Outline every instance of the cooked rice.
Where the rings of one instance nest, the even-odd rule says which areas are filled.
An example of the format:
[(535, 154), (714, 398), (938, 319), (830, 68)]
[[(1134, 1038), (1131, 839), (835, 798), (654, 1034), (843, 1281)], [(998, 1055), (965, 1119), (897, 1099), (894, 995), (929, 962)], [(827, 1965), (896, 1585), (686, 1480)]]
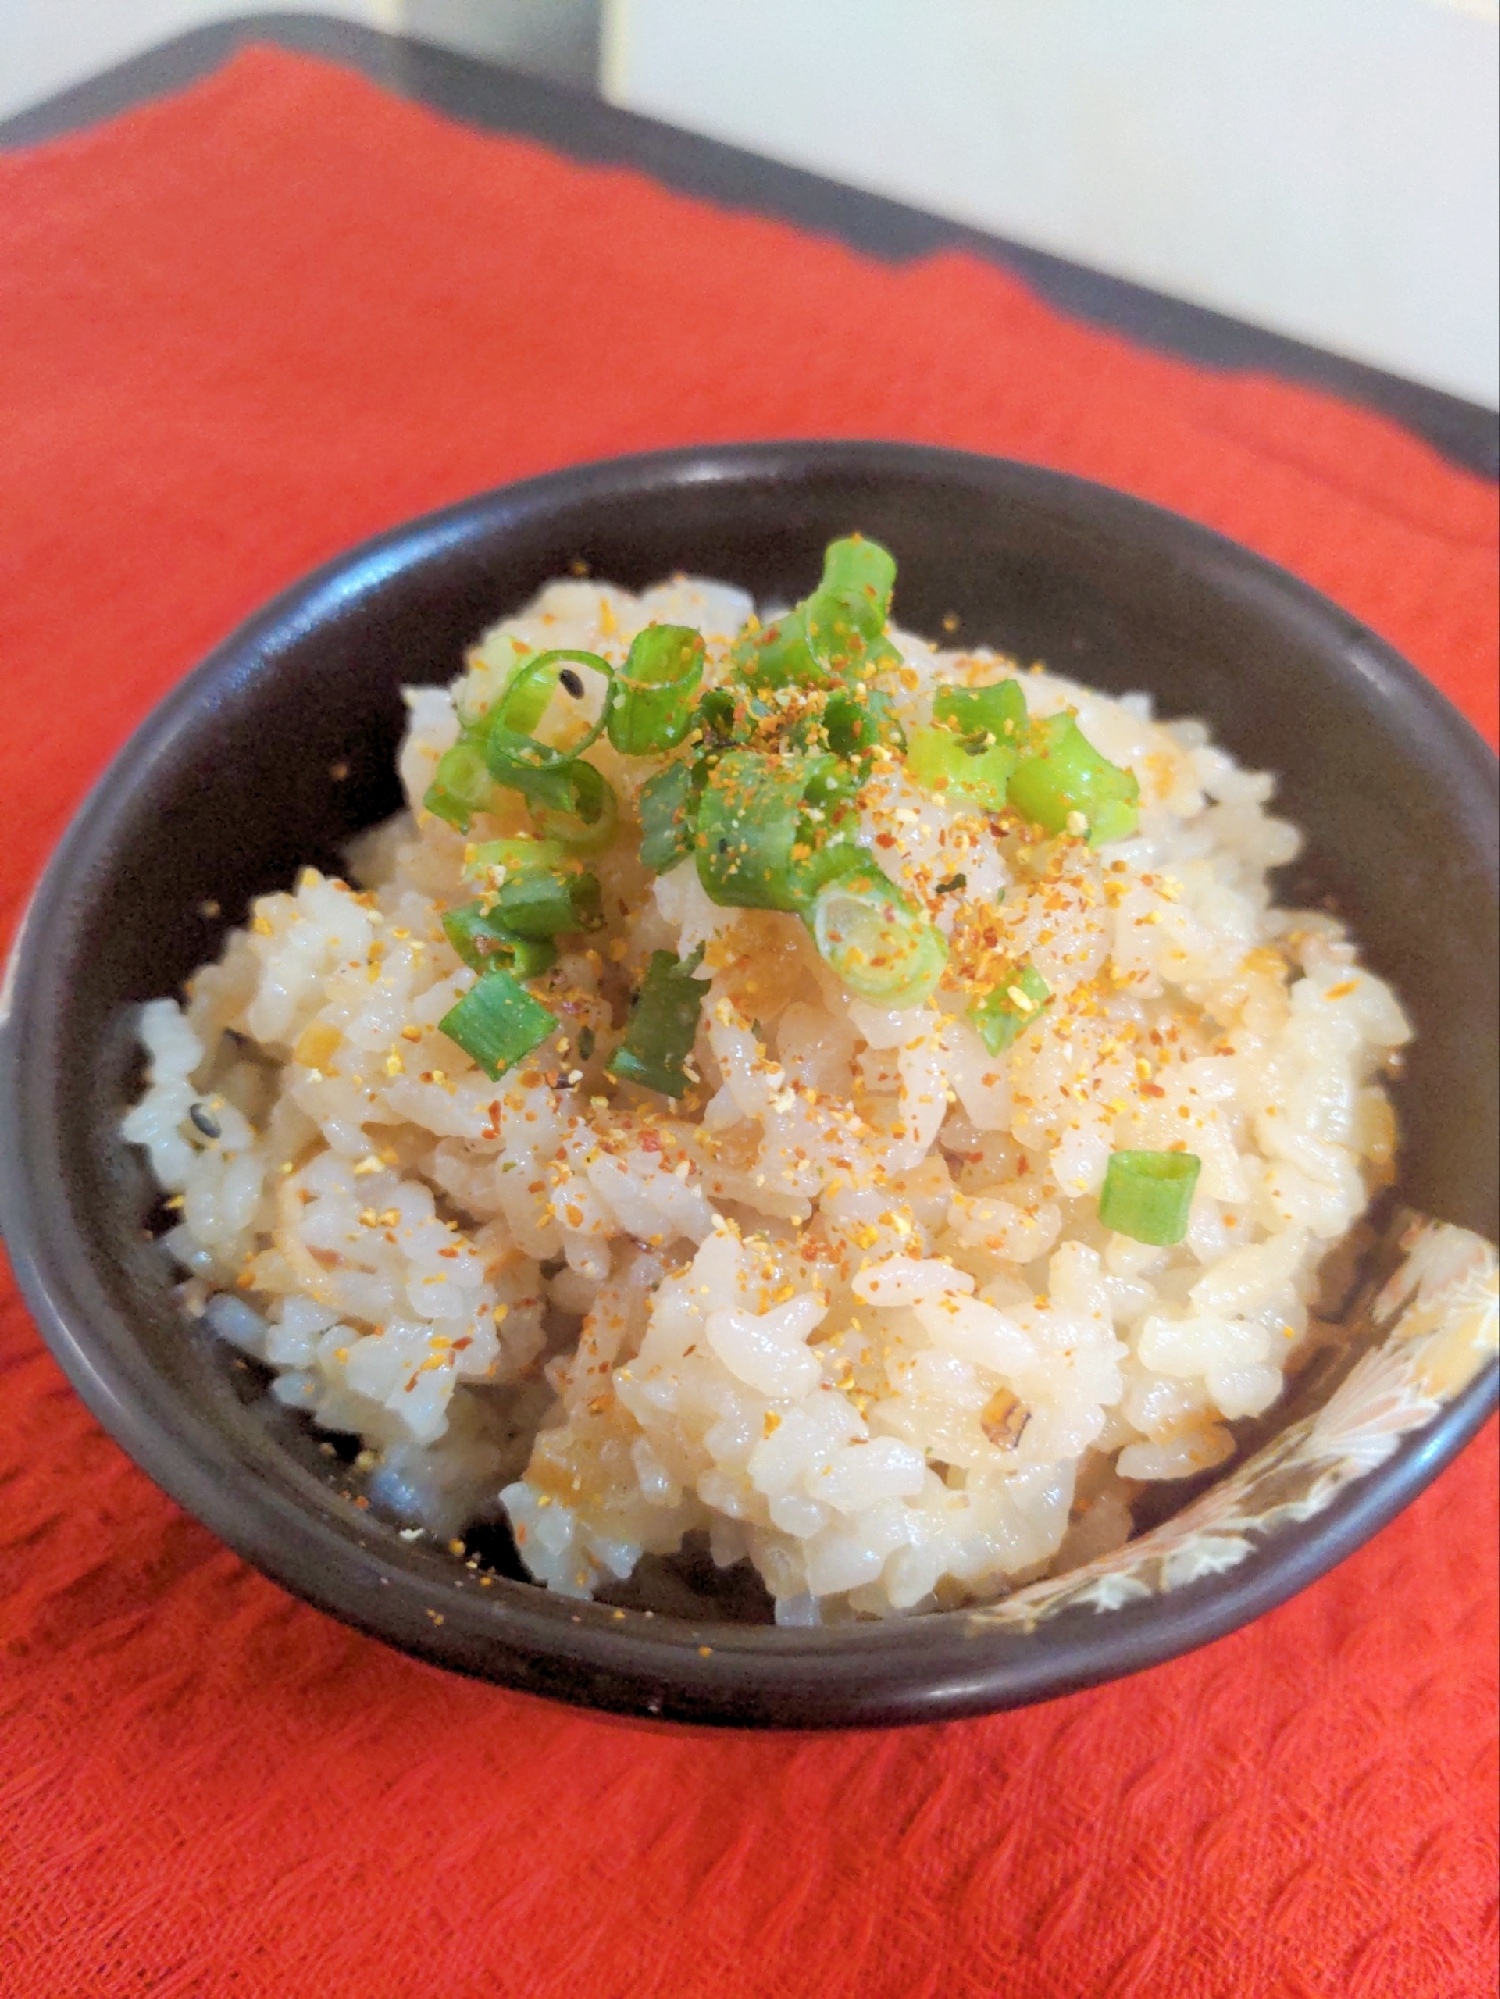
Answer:
[[(1298, 834), (1267, 811), (1273, 779), (1239, 769), (1199, 721), (1155, 722), (1146, 695), (1115, 699), (1035, 669), (1024, 680), (1033, 716), (1075, 706), (1088, 739), (1141, 783), (1139, 832), (1096, 853), (1074, 838), (1033, 847), (884, 773), (862, 795), (864, 838), (918, 891), (962, 873), (938, 926), (999, 900), (1009, 937), (1052, 987), (1053, 1003), (1002, 1058), (938, 1002), (895, 1013), (849, 998), (793, 916), (715, 906), (689, 862), (655, 880), (640, 865), (629, 803), (654, 765), (591, 750), (625, 804), (619, 839), (599, 861), (607, 927), (569, 948), (540, 986), (562, 1029), (495, 1084), (435, 1026), (475, 978), (446, 940), (438, 913), (462, 899), (463, 837), (418, 807), (462, 706), (484, 705), (511, 669), (512, 643), (590, 648), (616, 663), (652, 619), (698, 625), (715, 675), (752, 606), (737, 589), (678, 578), (638, 596), (587, 581), (561, 580), (486, 636), (453, 689), (414, 688), (399, 769), (411, 808), (357, 843), (348, 884), (305, 869), (292, 892), (266, 895), (186, 992), (143, 1009), (150, 1086), (123, 1122), (177, 1211), (164, 1245), (183, 1269), (186, 1307), (274, 1373), (270, 1393), (326, 1429), (362, 1439), (375, 1505), (443, 1540), (505, 1510), (530, 1573), (555, 1591), (588, 1596), (704, 1529), (718, 1564), (753, 1561), (788, 1625), (982, 1600), (1121, 1543), (1143, 1483), (1188, 1478), (1231, 1456), (1231, 1424), (1274, 1403), (1288, 1369), (1334, 1332), (1313, 1314), (1319, 1265), (1389, 1174), (1395, 1131), (1380, 1072), (1409, 1035), (1401, 1009), (1330, 915), (1273, 907), (1268, 874), (1297, 853)], [(611, 1080), (604, 1069), (651, 951), (701, 945), (711, 980), (693, 1060), (702, 1088), (680, 1104)], [(1103, 1229), (1096, 1204), (1111, 1149), (1182, 1145), (1204, 1162), (1185, 1242), (1158, 1250)], [(906, 666), (889, 684), (905, 725), (929, 721), (934, 690), (1015, 670), (986, 651), (946, 651), (893, 632)]]

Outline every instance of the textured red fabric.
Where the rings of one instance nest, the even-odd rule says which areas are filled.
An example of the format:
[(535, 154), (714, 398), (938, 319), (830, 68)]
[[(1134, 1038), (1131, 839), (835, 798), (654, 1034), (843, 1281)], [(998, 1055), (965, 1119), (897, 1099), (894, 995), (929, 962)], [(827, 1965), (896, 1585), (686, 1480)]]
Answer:
[[(0, 1310), (0, 1989), (17, 1999), (109, 1999), (126, 1994), (392, 1999), (652, 1995), (1120, 1995), (1120, 1999), (1468, 1999), (1495, 1988), (1494, 1429), (1408, 1513), (1332, 1576), (1250, 1629), (1143, 1677), (1010, 1717), (897, 1734), (818, 1739), (652, 1735), (446, 1678), (346, 1631), (260, 1579), (163, 1498), (86, 1417), (10, 1292)], [(12, 804), (0, 860), (0, 916), (15, 908), (92, 775), (165, 688), (264, 596), (356, 538), (474, 489), (577, 459), (682, 441), (799, 434), (900, 436), (1022, 456), (1096, 476), (1208, 521), (1324, 587), (1403, 648), (1483, 727), (1494, 727), (1495, 495), (1383, 421), (1280, 383), (1200, 372), (1063, 320), (999, 272), (957, 255), (892, 269), (774, 223), (673, 197), (630, 172), (583, 169), (536, 147), (459, 130), (330, 67), (256, 50), (187, 95), (0, 166), (0, 657), (8, 703), (0, 782)]]

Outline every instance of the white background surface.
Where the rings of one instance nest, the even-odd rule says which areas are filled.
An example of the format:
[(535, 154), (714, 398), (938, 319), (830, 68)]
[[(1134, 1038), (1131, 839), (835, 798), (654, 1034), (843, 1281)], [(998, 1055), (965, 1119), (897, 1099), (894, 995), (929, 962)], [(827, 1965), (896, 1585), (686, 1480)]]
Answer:
[(1500, 402), (1500, 224), (1496, 156), (1500, 7), (1483, 0), (609, 0), (604, 86), (614, 101), (1238, 316), (1493, 406)]
[(4, 117), (196, 26), (258, 12), (315, 13), (340, 17), (399, 33), (403, 0), (265, 0), (261, 6), (254, 0), (0, 0), (0, 117)]
[[(605, 0), (604, 89), (616, 102), (1199, 302), (1492, 406), (1500, 405), (1500, 174), (1500, 0)], [(198, 24), (257, 11), (255, 0), (0, 0), (0, 117)], [(332, 14), (398, 33), (409, 21), (420, 34), (550, 67), (538, 9), (578, 12), (578, 0), (262, 0), (277, 11)]]

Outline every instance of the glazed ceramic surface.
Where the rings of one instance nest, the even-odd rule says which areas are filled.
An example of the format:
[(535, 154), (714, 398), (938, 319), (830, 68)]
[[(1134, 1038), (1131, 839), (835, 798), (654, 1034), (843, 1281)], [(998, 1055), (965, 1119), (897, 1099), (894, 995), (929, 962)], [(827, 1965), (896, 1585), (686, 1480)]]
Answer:
[[(100, 1421), (167, 1491), (261, 1569), (321, 1607), (423, 1658), (492, 1680), (623, 1713), (728, 1724), (839, 1726), (940, 1718), (1029, 1702), (1132, 1671), (1208, 1641), (1284, 1599), (1358, 1545), (1412, 1498), (1476, 1430), (1495, 1400), (1496, 1064), (1495, 761), (1431, 686), (1355, 620), (1274, 567), (1194, 524), (1080, 480), (1022, 465), (908, 446), (802, 443), (688, 450), (579, 468), (481, 496), (359, 548), (288, 592), (233, 636), (145, 722), (83, 808), (41, 883), (12, 955), (0, 1017), (0, 1220), (41, 1332)], [(855, 526), (889, 544), (899, 561), (901, 624), (995, 646), (1114, 691), (1148, 689), (1162, 713), (1202, 715), (1237, 759), (1279, 773), (1278, 808), (1309, 835), (1286, 896), (1333, 900), (1414, 1018), (1418, 1036), (1399, 1093), (1402, 1178), (1378, 1217), (1383, 1235), (1347, 1305), (1348, 1343), (1308, 1369), (1211, 1484), (1175, 1490), (1126, 1549), (980, 1609), (811, 1632), (740, 1622), (709, 1579), (670, 1616), (557, 1599), (525, 1582), (500, 1547), (491, 1583), (376, 1518), (298, 1419), (269, 1400), (256, 1370), (178, 1312), (166, 1260), (152, 1242), (150, 1178), (116, 1127), (140, 1075), (133, 1009), (186, 977), (259, 892), (287, 887), (303, 863), (337, 871), (346, 839), (396, 808), (402, 683), (450, 680), (468, 643), (570, 564), (636, 589), (678, 568), (731, 580), (764, 597), (795, 598), (829, 539)]]

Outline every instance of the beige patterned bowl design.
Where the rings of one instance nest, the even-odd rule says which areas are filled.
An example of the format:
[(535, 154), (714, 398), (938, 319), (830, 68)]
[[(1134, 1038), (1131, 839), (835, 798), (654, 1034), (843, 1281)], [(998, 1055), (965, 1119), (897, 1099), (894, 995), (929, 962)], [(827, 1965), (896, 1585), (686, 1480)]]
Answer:
[(1326, 1399), (1247, 1455), (1181, 1511), (1110, 1553), (1063, 1574), (1023, 1586), (1002, 1600), (971, 1613), (976, 1630), (1007, 1626), (1029, 1629), (1067, 1607), (1091, 1607), (1100, 1612), (1164, 1593), (1237, 1565), (1279, 1528), (1321, 1514), (1341, 1492), (1391, 1457), (1404, 1438), (1439, 1415), (1495, 1355), (1500, 1334), (1500, 1291), (1495, 1247), (1467, 1230), (1403, 1211), (1393, 1223), (1347, 1318), (1347, 1340), (1319, 1387)]

